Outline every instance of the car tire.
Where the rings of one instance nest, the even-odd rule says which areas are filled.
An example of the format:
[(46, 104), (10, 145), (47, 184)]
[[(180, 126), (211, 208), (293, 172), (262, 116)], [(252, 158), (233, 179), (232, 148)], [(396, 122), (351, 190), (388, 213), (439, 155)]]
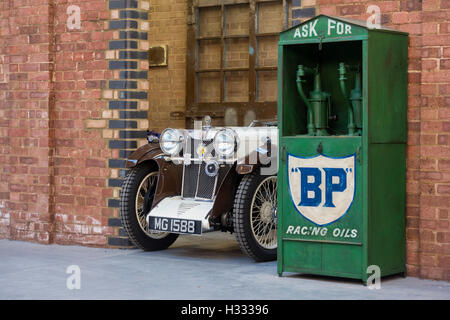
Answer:
[[(233, 224), (236, 237), (242, 251), (257, 262), (270, 261), (277, 259), (277, 236), (276, 213), (276, 176), (265, 176), (254, 173), (252, 173), (243, 177), (239, 185), (235, 198), (233, 212)], [(268, 190), (264, 191), (264, 186), (269, 186)], [(265, 199), (264, 194), (268, 196)]]
[[(131, 242), (138, 247), (146, 251), (153, 251), (162, 250), (167, 248), (174, 243), (179, 234), (157, 232), (153, 232), (146, 230), (147, 224), (145, 220), (145, 214), (143, 210), (145, 198), (150, 205), (149, 209), (152, 203), (158, 177), (158, 173), (157, 166), (150, 163), (142, 163), (130, 170), (123, 184), (120, 194), (120, 217), (123, 227), (128, 235)], [(150, 192), (146, 192), (150, 187)]]

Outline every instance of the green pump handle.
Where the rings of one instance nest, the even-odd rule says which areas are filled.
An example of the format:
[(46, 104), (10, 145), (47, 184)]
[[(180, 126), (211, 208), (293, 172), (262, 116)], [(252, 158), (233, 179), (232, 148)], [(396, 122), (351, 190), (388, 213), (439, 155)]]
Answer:
[(354, 135), (355, 133), (354, 112), (352, 105), (350, 102), (349, 98), (346, 93), (347, 92), (346, 87), (345, 80), (347, 79), (345, 76), (347, 72), (346, 69), (349, 67), (342, 62), (340, 63), (339, 64), (339, 70), (338, 68), (339, 74), (340, 88), (343, 95), (347, 104), (349, 116), (348, 131), (349, 135)]
[(308, 135), (315, 135), (314, 117), (312, 107), (309, 101), (304, 92), (303, 88), (302, 83), (306, 81), (301, 78), (308, 74), (314, 74), (317, 68), (309, 68), (302, 65), (298, 65), (296, 81), (298, 91), (307, 108), (308, 115), (307, 126)]

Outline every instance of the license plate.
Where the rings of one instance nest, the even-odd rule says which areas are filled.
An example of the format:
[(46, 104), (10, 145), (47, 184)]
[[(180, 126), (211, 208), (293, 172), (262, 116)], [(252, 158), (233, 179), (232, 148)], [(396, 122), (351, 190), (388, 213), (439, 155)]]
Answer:
[(202, 222), (199, 220), (194, 220), (173, 218), (161, 217), (149, 216), (149, 229), (153, 231), (161, 231), (182, 234), (190, 234), (201, 235), (202, 231), (202, 225), (201, 227)]

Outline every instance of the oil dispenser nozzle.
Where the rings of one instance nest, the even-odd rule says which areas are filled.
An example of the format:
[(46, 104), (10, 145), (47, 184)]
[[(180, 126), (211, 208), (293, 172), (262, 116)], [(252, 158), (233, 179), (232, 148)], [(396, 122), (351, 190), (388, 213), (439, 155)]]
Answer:
[[(362, 123), (362, 101), (361, 82), (360, 78), (361, 76), (360, 69), (360, 65), (354, 66), (349, 66), (344, 64), (346, 63), (341, 62), (338, 69), (339, 73), (340, 88), (343, 95), (348, 106), (348, 135), (361, 135)], [(355, 71), (355, 88), (351, 92), (349, 97), (347, 96), (346, 81), (347, 80), (346, 75), (350, 71)]]
[(302, 99), (306, 105), (307, 107), (307, 131), (308, 135), (315, 135), (314, 117), (311, 105), (304, 92), (302, 83), (306, 81), (301, 78), (312, 71), (310, 70), (312, 69), (302, 66), (304, 65), (298, 65), (296, 81), (298, 91)]
[[(330, 96), (328, 93), (321, 91), (321, 82), (320, 71), (318, 67), (313, 68), (309, 68), (302, 65), (298, 65), (296, 83), (297, 81), (297, 88), (302, 99), (306, 105), (308, 110), (308, 114), (307, 129), (308, 135), (313, 135), (320, 136), (329, 135), (327, 131), (328, 127), (328, 121), (330, 117)], [(305, 81), (302, 77), (310, 74), (314, 74), (314, 89), (310, 93), (310, 98), (308, 99), (305, 94), (302, 85)]]
[(362, 101), (361, 80), (361, 74), (358, 70), (355, 75), (355, 86), (353, 90), (351, 91), (350, 95), (350, 99), (352, 106), (354, 114), (354, 118), (355, 124), (357, 130), (356, 134), (361, 135), (362, 127)]

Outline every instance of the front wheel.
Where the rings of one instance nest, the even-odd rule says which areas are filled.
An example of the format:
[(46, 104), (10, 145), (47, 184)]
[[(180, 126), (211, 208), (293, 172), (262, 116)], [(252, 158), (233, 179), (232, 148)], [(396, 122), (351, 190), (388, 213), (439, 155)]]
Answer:
[(242, 251), (258, 262), (275, 260), (277, 256), (277, 225), (276, 221), (277, 207), (277, 176), (264, 176), (253, 173), (244, 177), (240, 183), (236, 195), (234, 205), (233, 220), (236, 237)]
[(130, 239), (137, 247), (147, 251), (153, 251), (166, 249), (177, 239), (178, 234), (162, 232), (153, 232), (147, 229), (146, 215), (151, 208), (156, 190), (158, 176), (158, 172), (155, 167), (148, 163), (143, 163), (132, 169), (129, 173), (123, 184), (120, 194), (120, 216), (122, 224)]

